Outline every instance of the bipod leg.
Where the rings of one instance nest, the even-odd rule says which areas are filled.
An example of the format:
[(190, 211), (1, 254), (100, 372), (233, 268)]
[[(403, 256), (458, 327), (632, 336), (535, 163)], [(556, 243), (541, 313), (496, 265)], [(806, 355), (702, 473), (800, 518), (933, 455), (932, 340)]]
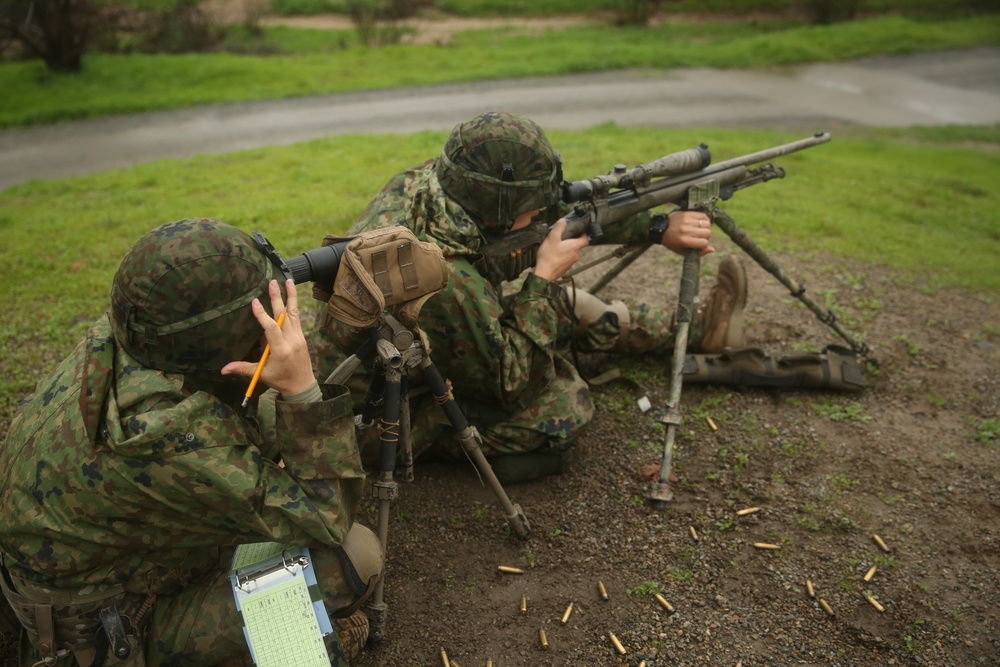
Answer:
[(725, 232), (729, 237), (764, 269), (771, 274), (814, 314), (820, 321), (828, 326), (847, 342), (855, 353), (877, 364), (877, 360), (870, 356), (871, 350), (867, 343), (855, 340), (838, 322), (836, 314), (831, 310), (822, 308), (807, 295), (804, 285), (795, 285), (783, 272), (776, 262), (738, 227), (733, 219), (721, 209), (715, 209), (712, 222)]
[(586, 290), (591, 294), (595, 295), (635, 261), (644, 254), (651, 245), (647, 244), (632, 249), (613, 266), (592, 285)]
[(481, 476), (494, 491), (510, 524), (518, 536), (525, 540), (529, 535), (530, 526), (520, 506), (512, 503), (485, 457), (480, 446), (480, 437), (475, 428), (471, 427), (442, 376), (428, 356), (424, 356), (420, 365), (427, 384), (455, 430), (465, 452), (476, 466)]
[[(384, 368), (383, 408), (380, 440), (379, 473), (377, 480), (373, 484), (373, 496), (379, 502), (377, 534), (384, 553), (387, 553), (388, 527), (391, 503), (398, 498), (398, 483), (393, 479), (400, 428), (401, 382), (402, 356), (392, 344), (384, 340), (379, 340), (376, 345), (379, 359)], [(367, 607), (370, 626), (368, 645), (373, 646), (380, 644), (384, 637), (387, 606), (384, 602), (384, 575), (378, 583)]]
[(688, 343), (690, 328), (697, 300), (699, 285), (700, 251), (695, 249), (685, 250), (678, 303), (678, 319), (672, 363), (671, 383), (666, 414), (659, 420), (666, 425), (663, 454), (658, 482), (651, 487), (648, 497), (656, 507), (661, 508), (674, 498), (669, 483), (675, 437), (681, 420), (680, 411), (680, 402), (683, 377), (683, 369)]

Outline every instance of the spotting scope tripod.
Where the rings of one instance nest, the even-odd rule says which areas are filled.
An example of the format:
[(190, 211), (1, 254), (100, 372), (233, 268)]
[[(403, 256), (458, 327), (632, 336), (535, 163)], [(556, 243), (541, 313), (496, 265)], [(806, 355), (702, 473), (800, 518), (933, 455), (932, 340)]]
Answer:
[[(432, 362), (427, 348), (415, 330), (407, 327), (385, 307), (368, 330), (369, 336), (356, 352), (343, 361), (326, 379), (327, 384), (346, 384), (362, 363), (371, 364), (373, 370), (360, 420), (360, 428), (377, 428), (380, 434), (379, 473), (373, 484), (372, 496), (379, 502), (377, 534), (384, 553), (387, 553), (389, 512), (392, 502), (398, 498), (398, 484), (394, 478), (398, 447), (402, 444), (404, 481), (413, 481), (413, 456), (411, 439), (408, 375), (411, 370), (419, 369), (429, 389), (447, 417), (466, 455), (475, 466), (480, 476), (493, 490), (514, 532), (524, 540), (530, 535), (530, 526), (521, 508), (511, 502), (481, 449), (481, 435), (469, 423), (455, 399), (450, 386)], [(253, 237), (259, 248), (289, 278), (297, 284), (311, 282), (330, 287), (335, 284), (349, 239), (326, 245), (287, 259), (282, 258), (263, 235), (254, 232)], [(384, 637), (387, 606), (384, 601), (384, 575), (380, 580), (367, 607), (370, 627), (368, 642), (372, 646), (380, 644)]]
[[(383, 549), (387, 550), (389, 513), (392, 502), (398, 498), (398, 484), (394, 477), (398, 448), (402, 447), (402, 473), (404, 481), (412, 481), (414, 456), (411, 443), (408, 374), (411, 369), (419, 369), (429, 390), (446, 415), (465, 453), (475, 466), (481, 479), (492, 488), (514, 532), (524, 540), (530, 535), (530, 526), (520, 506), (511, 502), (481, 449), (481, 435), (468, 422), (452, 393), (450, 385), (439, 372), (419, 336), (387, 312), (383, 312), (379, 322), (369, 329), (369, 337), (356, 352), (346, 359), (331, 373), (325, 382), (333, 384), (345, 384), (362, 363), (373, 363), (373, 373), (360, 417), (362, 428), (377, 428), (380, 434), (379, 473), (373, 484), (372, 497), (379, 502), (377, 534)], [(366, 608), (370, 621), (369, 646), (378, 645), (384, 638), (387, 606), (384, 600), (384, 576), (379, 582)]]

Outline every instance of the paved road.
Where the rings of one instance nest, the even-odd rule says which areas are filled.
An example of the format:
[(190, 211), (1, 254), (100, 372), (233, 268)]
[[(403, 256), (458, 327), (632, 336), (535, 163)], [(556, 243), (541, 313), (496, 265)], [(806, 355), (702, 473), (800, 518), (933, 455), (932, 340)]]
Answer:
[(293, 143), (341, 133), (407, 133), (424, 129), (447, 130), (460, 121), (488, 109), (504, 109), (528, 115), (547, 128), (580, 129), (611, 120), (626, 126), (691, 127), (776, 127), (808, 131), (830, 130), (849, 125), (884, 126), (1000, 123), (1000, 48), (992, 47), (895, 57), (879, 57), (837, 64), (818, 64), (762, 71), (688, 69), (665, 72), (622, 72), (450, 85), (216, 106), (62, 124), (55, 126), (0, 132), (0, 191), (31, 179), (53, 179), (130, 166), (149, 161)]

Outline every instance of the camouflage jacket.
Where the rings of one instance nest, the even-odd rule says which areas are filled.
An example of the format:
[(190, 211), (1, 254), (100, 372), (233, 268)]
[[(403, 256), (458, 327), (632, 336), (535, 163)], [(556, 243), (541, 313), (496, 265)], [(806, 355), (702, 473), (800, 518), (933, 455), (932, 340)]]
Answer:
[[(513, 412), (522, 410), (544, 391), (555, 371), (554, 357), (567, 347), (574, 324), (562, 288), (529, 272), (516, 292), (504, 297), (498, 280), (489, 278), (490, 270), (483, 271), (481, 249), (485, 241), (475, 221), (455, 202), (445, 195), (435, 173), (436, 158), (397, 174), (371, 201), (348, 233), (398, 225), (411, 229), (421, 240), (432, 241), (441, 248), (447, 260), (450, 281), (443, 291), (429, 299), (419, 313), (420, 327), (427, 333), (435, 366), (453, 383), (459, 401), (471, 415), (482, 416), (490, 411)], [(338, 360), (355, 351), (364, 339), (344, 325), (326, 316), (313, 342), (320, 356), (317, 372), (324, 379)], [(604, 240), (612, 244), (644, 239), (648, 234), (648, 217), (629, 225), (621, 225)]]
[[(337, 545), (350, 530), (362, 491), (364, 474), (355, 439), (349, 398), (343, 388), (324, 387), (324, 394), (340, 393), (319, 403), (274, 402), (274, 424), (263, 425), (275, 438), (265, 438), (255, 422), (213, 394), (186, 386), (186, 376), (142, 368), (115, 343), (107, 316), (95, 322), (82, 342), (19, 408), (0, 454), (0, 545), (6, 566), (21, 577), (64, 590), (99, 584), (120, 584), (135, 592), (166, 592), (192, 568), (209, 566), (212, 552), (241, 543), (273, 541), (305, 546)], [(279, 453), (285, 467), (274, 463)]]

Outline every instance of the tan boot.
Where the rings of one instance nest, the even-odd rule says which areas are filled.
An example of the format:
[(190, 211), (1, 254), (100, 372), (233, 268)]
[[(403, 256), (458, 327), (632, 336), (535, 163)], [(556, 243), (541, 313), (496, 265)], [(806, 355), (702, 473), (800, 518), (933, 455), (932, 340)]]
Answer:
[(367, 641), (369, 633), (369, 621), (364, 611), (358, 610), (348, 617), (334, 619), (334, 624), (342, 644), (345, 656), (352, 664), (359, 656)]
[(721, 262), (716, 282), (700, 312), (701, 328), (701, 338), (697, 348), (701, 352), (713, 354), (721, 353), (727, 347), (743, 347), (743, 313), (747, 298), (747, 279), (744, 267), (736, 257), (730, 255)]

